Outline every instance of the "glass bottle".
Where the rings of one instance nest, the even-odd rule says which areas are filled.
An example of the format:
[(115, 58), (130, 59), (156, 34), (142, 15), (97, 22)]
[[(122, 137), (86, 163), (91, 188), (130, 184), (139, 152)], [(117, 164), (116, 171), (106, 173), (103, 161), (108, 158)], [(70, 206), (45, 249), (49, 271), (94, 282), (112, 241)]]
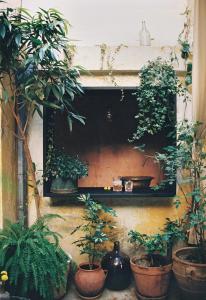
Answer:
[(140, 46), (151, 46), (151, 37), (149, 32), (146, 26), (146, 22), (144, 21), (142, 21), (142, 28), (140, 32), (139, 31), (139, 36)]
[(130, 260), (128, 256), (122, 252), (120, 250), (120, 245), (119, 241), (115, 241), (113, 250), (109, 252), (103, 257), (102, 262), (102, 268), (108, 270), (108, 274), (106, 280), (106, 287), (111, 290), (121, 290), (126, 289), (129, 285), (131, 281), (131, 277)]

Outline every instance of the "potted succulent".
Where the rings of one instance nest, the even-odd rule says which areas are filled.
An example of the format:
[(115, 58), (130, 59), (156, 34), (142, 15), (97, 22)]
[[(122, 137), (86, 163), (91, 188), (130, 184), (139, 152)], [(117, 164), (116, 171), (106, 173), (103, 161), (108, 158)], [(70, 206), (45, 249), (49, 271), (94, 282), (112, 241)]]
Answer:
[(51, 184), (50, 192), (55, 193), (61, 193), (65, 194), (68, 193), (73, 193), (77, 192), (77, 187), (78, 179), (88, 175), (88, 168), (87, 164), (81, 161), (78, 157), (71, 156), (54, 148), (51, 144), (50, 146), (49, 144), (45, 166), (44, 177), (46, 181), (50, 180)]
[(84, 254), (88, 255), (88, 261), (80, 264), (77, 271), (75, 275), (75, 283), (78, 294), (84, 299), (93, 299), (97, 297), (101, 294), (103, 290), (106, 277), (106, 271), (103, 270), (99, 262), (104, 253), (103, 248), (103, 244), (110, 239), (110, 235), (111, 231), (115, 226), (113, 219), (116, 214), (114, 210), (102, 204), (96, 202), (88, 195), (79, 195), (79, 201), (84, 204), (85, 209), (82, 219), (84, 223), (76, 228), (72, 233), (73, 234), (79, 230), (84, 234), (79, 239), (74, 242), (80, 249), (80, 254)]
[(9, 275), (10, 294), (21, 297), (38, 300), (52, 300), (59, 295), (65, 294), (66, 289), (69, 256), (63, 251), (59, 245), (59, 234), (49, 229), (47, 222), (52, 218), (61, 216), (55, 215), (45, 215), (37, 220), (32, 226), (28, 227), (25, 226), (22, 221), (15, 223), (8, 223), (4, 229), (0, 231), (0, 268), (7, 271)]
[[(188, 247), (177, 250), (173, 256), (173, 269), (175, 276), (182, 291), (186, 298), (196, 299), (205, 299), (206, 291), (206, 237), (205, 233), (206, 227), (206, 196), (205, 191), (206, 187), (205, 182), (206, 157), (205, 140), (205, 129), (200, 122), (191, 122), (184, 120), (177, 124), (177, 145), (166, 147), (164, 153), (159, 153), (156, 158), (163, 166), (166, 171), (167, 178), (162, 183), (162, 184), (175, 182), (176, 180), (188, 205), (186, 214), (184, 215), (182, 220), (183, 228), (187, 237)], [(184, 186), (185, 184), (189, 185), (189, 192), (185, 191)], [(177, 197), (176, 206), (180, 205), (180, 199)]]
[(151, 235), (144, 234), (136, 231), (132, 230), (128, 233), (129, 237), (129, 241), (136, 247), (141, 250), (140, 247), (143, 247), (144, 254), (131, 258), (130, 263), (132, 271), (134, 276), (136, 287), (136, 291), (138, 296), (140, 297), (164, 299), (167, 297), (167, 293), (169, 286), (172, 268), (171, 251), (173, 244), (176, 239), (182, 238), (182, 231), (178, 222), (176, 221), (172, 221), (168, 219), (163, 232)]

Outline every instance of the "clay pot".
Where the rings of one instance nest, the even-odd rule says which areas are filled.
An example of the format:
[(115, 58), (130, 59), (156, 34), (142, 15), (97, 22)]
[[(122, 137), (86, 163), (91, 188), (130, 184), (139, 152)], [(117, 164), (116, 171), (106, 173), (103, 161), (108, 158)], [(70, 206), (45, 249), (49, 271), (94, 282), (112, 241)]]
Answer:
[(175, 251), (173, 255), (173, 270), (175, 277), (182, 292), (183, 297), (188, 300), (191, 299), (206, 300), (206, 264), (202, 264), (190, 262), (183, 258), (189, 256), (194, 255), (198, 248), (194, 247), (186, 247)]
[(153, 298), (159, 298), (164, 299), (164, 298), (167, 294), (169, 286), (171, 274), (172, 266), (172, 264), (168, 264), (160, 267), (145, 267), (137, 264), (138, 259), (137, 257), (133, 257), (130, 261), (131, 268), (133, 273), (136, 287), (137, 291), (137, 294), (144, 297)]
[(95, 263), (92, 270), (89, 269), (89, 264), (87, 263), (81, 263), (75, 275), (74, 281), (75, 279), (75, 285), (78, 293), (81, 298), (86, 299), (94, 299), (98, 298), (101, 294), (104, 288), (105, 278), (106, 280), (107, 271), (104, 271), (99, 264)]

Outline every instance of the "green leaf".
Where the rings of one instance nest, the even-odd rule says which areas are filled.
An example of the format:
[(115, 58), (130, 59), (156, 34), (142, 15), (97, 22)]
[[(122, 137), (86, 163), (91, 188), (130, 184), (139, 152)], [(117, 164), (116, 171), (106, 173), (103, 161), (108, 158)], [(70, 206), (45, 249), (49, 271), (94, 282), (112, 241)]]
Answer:
[(0, 35), (2, 38), (3, 39), (4, 39), (6, 32), (6, 30), (5, 25), (1, 24), (0, 25)]
[(72, 132), (73, 127), (73, 123), (72, 120), (68, 114), (67, 119), (67, 120), (70, 132)]
[(20, 33), (16, 35), (15, 40), (15, 41), (18, 47), (20, 45), (22, 36), (21, 35)]
[(70, 115), (75, 119), (79, 121), (84, 125), (85, 125), (85, 119), (84, 121), (85, 117), (75, 114), (71, 112), (70, 111)]

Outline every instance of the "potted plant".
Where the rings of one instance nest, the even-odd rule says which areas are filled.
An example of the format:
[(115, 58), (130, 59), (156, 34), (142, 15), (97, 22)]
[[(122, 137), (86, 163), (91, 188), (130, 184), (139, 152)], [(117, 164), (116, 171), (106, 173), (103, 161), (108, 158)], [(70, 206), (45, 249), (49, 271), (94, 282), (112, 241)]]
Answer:
[[(182, 291), (186, 298), (196, 299), (205, 299), (206, 291), (206, 237), (205, 233), (206, 225), (206, 211), (205, 176), (206, 163), (205, 134), (205, 129), (200, 122), (191, 122), (184, 120), (177, 124), (177, 145), (166, 147), (164, 153), (159, 153), (156, 157), (166, 171), (166, 178), (161, 184), (176, 182), (176, 179), (182, 193), (182, 195), (187, 203), (187, 211), (182, 220), (183, 228), (187, 237), (188, 244), (190, 247), (183, 248), (176, 251), (173, 256), (173, 269), (175, 276)], [(189, 192), (184, 189), (185, 184), (189, 185)], [(180, 205), (180, 198), (177, 198), (176, 205)]]
[(144, 252), (143, 255), (133, 257), (130, 261), (131, 268), (134, 276), (136, 287), (137, 294), (139, 297), (152, 298), (164, 299), (166, 298), (170, 280), (172, 268), (171, 251), (173, 245), (176, 239), (182, 237), (182, 231), (180, 226), (178, 222), (167, 219), (163, 232), (151, 235), (144, 234), (136, 231), (132, 230), (128, 233), (130, 242), (139, 249), (142, 247)]
[(80, 249), (80, 254), (86, 254), (88, 257), (88, 261), (79, 265), (78, 270), (75, 275), (75, 283), (77, 291), (82, 298), (87, 299), (93, 299), (97, 297), (102, 293), (104, 286), (106, 275), (105, 271), (101, 268), (99, 261), (102, 256), (103, 256), (104, 252), (102, 247), (104, 243), (110, 239), (111, 230), (115, 227), (114, 224), (115, 224), (112, 217), (116, 215), (115, 211), (111, 208), (108, 207), (103, 204), (98, 203), (91, 199), (90, 195), (83, 195), (85, 194), (79, 196), (79, 201), (85, 205), (84, 214), (82, 218), (84, 223), (76, 228), (72, 233), (72, 234), (80, 230), (83, 234), (79, 239), (74, 242)]
[(44, 177), (46, 181), (50, 180), (51, 184), (51, 189), (49, 190), (53, 193), (62, 193), (64, 194), (69, 193), (73, 193), (77, 192), (77, 185), (78, 179), (84, 176), (88, 176), (88, 166), (78, 158), (78, 156), (74, 157), (69, 155), (54, 148), (53, 145), (49, 145), (47, 155), (44, 174)]
[(8, 272), (9, 276), (10, 293), (13, 295), (32, 299), (53, 300), (55, 295), (62, 290), (65, 295), (66, 289), (69, 256), (63, 251), (59, 245), (59, 234), (48, 228), (47, 222), (52, 218), (60, 216), (56, 215), (45, 215), (37, 220), (31, 227), (25, 227), (22, 220), (16, 223), (8, 223), (4, 229), (0, 231), (0, 268)]

